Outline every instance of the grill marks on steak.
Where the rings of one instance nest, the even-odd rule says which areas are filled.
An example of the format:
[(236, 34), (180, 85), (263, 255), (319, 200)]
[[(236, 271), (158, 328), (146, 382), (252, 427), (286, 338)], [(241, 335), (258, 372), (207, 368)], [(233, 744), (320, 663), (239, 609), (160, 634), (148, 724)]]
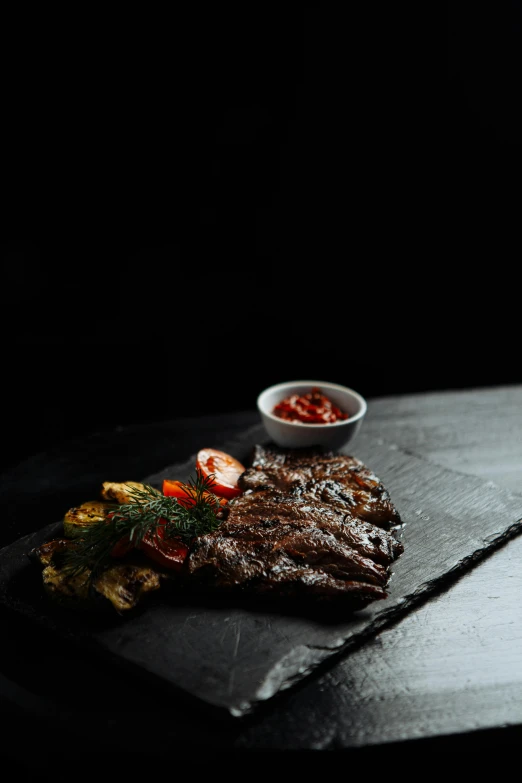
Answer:
[[(197, 583), (224, 591), (234, 591), (286, 598), (308, 596), (329, 601), (342, 598), (343, 604), (359, 609), (376, 599), (386, 597), (386, 586), (389, 579), (388, 565), (404, 551), (402, 544), (384, 529), (400, 519), (381, 483), (361, 462), (351, 457), (269, 449), (257, 446), (252, 464), (238, 481), (245, 493), (229, 503), (225, 520), (216, 531), (196, 539), (187, 562), (188, 570)], [(381, 521), (382, 528), (353, 513), (363, 506)], [(353, 492), (365, 492), (365, 500), (353, 501)]]
[(243, 536), (253, 539), (273, 537), (284, 531), (289, 534), (299, 532), (304, 533), (311, 529), (318, 529), (328, 534), (365, 557), (370, 558), (385, 566), (391, 563), (402, 551), (402, 544), (389, 533), (343, 512), (337, 508), (318, 501), (314, 498), (289, 496), (277, 490), (270, 489), (245, 494), (230, 502), (227, 521), (221, 524), (216, 534), (225, 538)]
[(385, 598), (386, 571), (383, 567), (341, 545), (332, 537), (317, 530), (302, 534), (283, 528), (272, 536), (261, 540), (234, 537), (218, 538), (214, 533), (199, 539), (190, 557), (189, 566), (190, 572), (197, 575), (203, 584), (227, 591), (239, 588), (245, 592), (266, 595), (273, 594), (285, 598), (309, 593), (321, 597), (352, 595), (358, 603), (364, 598)]
[(359, 460), (351, 456), (340, 454), (319, 454), (313, 451), (279, 449), (256, 446), (251, 466), (243, 473), (238, 482), (243, 491), (251, 490), (255, 491), (276, 488), (286, 492), (292, 496), (312, 497), (328, 505), (337, 507), (354, 516), (386, 529), (400, 523), (400, 516), (391, 501), (388, 492), (374, 473)]

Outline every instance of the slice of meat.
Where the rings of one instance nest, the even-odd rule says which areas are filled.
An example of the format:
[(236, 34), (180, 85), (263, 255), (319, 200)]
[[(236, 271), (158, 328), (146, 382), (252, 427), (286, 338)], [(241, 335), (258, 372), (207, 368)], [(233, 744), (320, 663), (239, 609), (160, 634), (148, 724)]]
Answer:
[(190, 556), (190, 570), (193, 575), (200, 568), (207, 569), (207, 575), (212, 572), (212, 582), (221, 587), (242, 585), (246, 587), (253, 578), (266, 577), (275, 571), (295, 566), (317, 568), (339, 578), (364, 582), (381, 586), (386, 584), (388, 577), (385, 567), (362, 555), (352, 548), (337, 540), (333, 534), (327, 531), (307, 526), (300, 528), (282, 523), (264, 530), (262, 536), (257, 529), (251, 530), (247, 529), (232, 535), (209, 534), (198, 539)]
[(198, 539), (188, 560), (189, 574), (204, 591), (232, 593), (240, 593), (283, 598), (309, 597), (315, 599), (343, 599), (352, 608), (362, 608), (375, 599), (386, 597), (385, 585), (387, 580), (386, 569), (362, 557), (353, 550), (339, 546), (335, 541), (322, 536), (315, 530), (311, 536), (295, 530), (288, 531), (283, 527), (274, 529), (274, 535), (261, 541), (230, 537), (226, 538), (211, 533)]
[(400, 524), (400, 516), (390, 499), (389, 493), (375, 474), (359, 460), (352, 456), (330, 453), (320, 453), (310, 450), (284, 450), (274, 446), (269, 448), (257, 445), (255, 449), (252, 463), (239, 478), (238, 485), (243, 491), (276, 488), (294, 496), (312, 497), (328, 505), (337, 507), (354, 516), (386, 529)]
[(342, 579), (338, 579), (326, 573), (308, 568), (295, 567), (277, 571), (272, 575), (272, 579), (261, 582), (257, 587), (257, 595), (271, 597), (275, 593), (277, 597), (288, 599), (308, 598), (320, 603), (341, 603), (345, 609), (354, 610), (362, 609), (375, 600), (387, 598), (387, 594), (383, 588), (358, 581), (346, 581)]
[(285, 525), (296, 530), (304, 530), (308, 528), (318, 528), (333, 535), (339, 542), (370, 558), (383, 565), (388, 565), (403, 552), (403, 545), (392, 534), (347, 513), (342, 509), (318, 501), (315, 497), (289, 496), (283, 492), (273, 489), (263, 491), (246, 493), (232, 501), (223, 512), (228, 521), (222, 524), (217, 532), (224, 537), (237, 536), (241, 527), (241, 535), (263, 536), (274, 527)]

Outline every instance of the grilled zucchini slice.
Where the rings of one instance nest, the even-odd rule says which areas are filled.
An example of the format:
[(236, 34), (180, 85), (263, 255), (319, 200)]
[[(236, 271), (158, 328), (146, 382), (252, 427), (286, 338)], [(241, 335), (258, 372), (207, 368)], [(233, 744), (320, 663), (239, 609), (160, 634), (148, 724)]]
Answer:
[(114, 503), (106, 501), (95, 500), (85, 502), (79, 506), (71, 508), (65, 515), (63, 522), (64, 535), (68, 538), (74, 538), (81, 537), (86, 528), (92, 525), (105, 521), (109, 512), (118, 506)]

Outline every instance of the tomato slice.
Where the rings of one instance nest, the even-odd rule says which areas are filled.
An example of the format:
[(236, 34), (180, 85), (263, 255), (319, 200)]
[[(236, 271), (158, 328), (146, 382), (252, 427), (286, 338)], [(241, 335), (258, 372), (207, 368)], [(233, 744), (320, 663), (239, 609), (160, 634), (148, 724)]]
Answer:
[(134, 548), (134, 544), (130, 540), (129, 536), (126, 536), (115, 544), (110, 553), (112, 557), (117, 558), (123, 558)]
[(196, 464), (197, 470), (204, 476), (208, 478), (212, 477), (214, 481), (212, 488), (212, 492), (219, 496), (230, 499), (242, 493), (237, 485), (237, 481), (241, 474), (245, 471), (245, 467), (236, 459), (230, 455), (217, 449), (210, 448), (200, 449), (197, 455)]
[(140, 548), (146, 556), (152, 559), (164, 567), (176, 571), (180, 571), (189, 551), (187, 546), (179, 538), (174, 538), (164, 539), (163, 527), (159, 527), (154, 534), (148, 534), (141, 543)]
[[(118, 541), (113, 547), (110, 553), (111, 556), (115, 558), (122, 558), (126, 556), (134, 547), (134, 543), (130, 542), (130, 537), (127, 535)], [(107, 521), (110, 522), (114, 514), (110, 513), (107, 516)]]
[[(166, 496), (178, 498), (179, 503), (186, 508), (194, 504), (195, 501), (193, 496), (194, 494), (187, 485), (179, 481), (165, 479), (163, 482), (163, 495)], [(229, 501), (225, 498), (219, 497), (220, 506), (224, 506)], [(204, 497), (208, 497), (210, 493), (204, 493)]]

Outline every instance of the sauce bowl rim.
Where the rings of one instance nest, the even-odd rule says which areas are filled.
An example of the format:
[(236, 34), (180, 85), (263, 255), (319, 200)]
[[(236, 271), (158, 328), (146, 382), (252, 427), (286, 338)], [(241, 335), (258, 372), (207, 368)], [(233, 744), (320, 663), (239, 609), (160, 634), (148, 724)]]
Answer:
[[(261, 414), (273, 421), (283, 425), (317, 431), (325, 430), (329, 430), (351, 424), (363, 418), (367, 411), (367, 403), (364, 397), (353, 388), (330, 382), (324, 381), (296, 380), (275, 384), (264, 389), (258, 396), (256, 401), (257, 407)], [(297, 421), (283, 419), (275, 415), (266, 407), (265, 400), (268, 395), (272, 393), (285, 390), (295, 386), (310, 387), (319, 387), (321, 390), (326, 389), (331, 389), (345, 394), (358, 402), (360, 410), (348, 418), (340, 421), (328, 423), (308, 423)]]

